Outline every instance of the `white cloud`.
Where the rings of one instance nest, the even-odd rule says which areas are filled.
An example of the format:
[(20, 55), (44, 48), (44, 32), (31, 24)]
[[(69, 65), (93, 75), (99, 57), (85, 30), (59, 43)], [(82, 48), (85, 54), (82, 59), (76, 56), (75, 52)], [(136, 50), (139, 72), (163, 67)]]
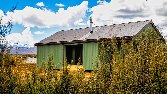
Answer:
[[(146, 0), (140, 0), (137, 4), (136, 1), (132, 0), (112, 0), (112, 1), (108, 3), (106, 2), (102, 4), (96, 6), (92, 8), (91, 7), (91, 11), (93, 11), (92, 15), (91, 15), (93, 18), (94, 23), (97, 25), (102, 25), (107, 24), (118, 23), (123, 22), (121, 21), (127, 22), (127, 20), (131, 21), (134, 19), (132, 18), (129, 20), (129, 18), (133, 16), (138, 16), (138, 17), (142, 16), (140, 15), (141, 12), (143, 16), (144, 16), (148, 14), (147, 12), (143, 12), (143, 11), (148, 10), (145, 3), (143, 2)], [(140, 17), (142, 18), (144, 17)]]
[(7, 41), (9, 41), (10, 45), (15, 45), (13, 44), (17, 43), (21, 46), (24, 46), (26, 44), (32, 47), (35, 45), (33, 44), (37, 42), (37, 41), (33, 39), (33, 36), (30, 30), (30, 27), (28, 27), (21, 33), (12, 33), (6, 36)]
[(46, 5), (42, 2), (38, 2), (36, 5), (40, 7), (42, 7)]
[[(156, 15), (156, 10), (162, 6), (162, 5), (165, 1), (166, 0), (161, 1), (153, 0), (142, 0), (138, 1), (132, 0), (112, 0), (112, 1), (108, 3), (106, 2), (102, 5), (98, 5), (90, 9), (93, 11), (93, 12), (91, 16), (93, 16), (93, 21), (94, 19), (95, 24), (105, 24), (110, 23), (108, 24), (114, 23), (127, 22), (127, 20), (130, 21), (140, 20), (149, 19), (155, 19), (157, 21), (155, 18), (157, 17), (160, 18), (160, 17)], [(167, 0), (166, 1), (167, 3)]]
[(86, 12), (88, 8), (88, 1), (84, 1), (79, 5), (71, 7), (69, 7), (65, 10), (64, 8), (59, 8), (59, 10), (55, 13), (49, 10), (45, 9), (40, 9), (26, 6), (23, 10), (15, 10), (14, 13), (8, 12), (8, 16), (12, 16), (14, 24), (15, 23), (16, 23), (24, 25), (26, 27), (37, 27), (44, 28), (49, 27), (64, 26), (68, 27), (77, 25), (75, 24), (73, 24), (77, 21), (84, 18), (86, 14)]
[(65, 5), (60, 3), (59, 4), (57, 3), (56, 2), (55, 6), (62, 7), (66, 6)]
[(167, 25), (167, 0), (137, 0), (139, 1), (133, 0), (111, 0), (111, 2), (107, 3), (108, 2), (103, 3), (102, 0), (97, 1), (104, 4), (100, 4), (91, 8), (90, 11), (92, 11), (92, 14), (91, 14), (94, 24), (97, 25), (111, 24), (116, 23), (124, 23), (132, 21), (145, 20), (150, 20), (152, 19), (156, 26), (157, 25), (162, 26)]
[(103, 4), (108, 3), (104, 0), (97, 0), (97, 4)]
[(11, 20), (11, 16), (6, 16), (2, 10), (0, 10), (0, 19), (2, 19), (1, 22), (1, 24), (5, 25), (6, 24)]
[[(133, 0), (111, 0), (111, 2), (107, 2), (104, 0), (99, 0), (97, 1), (98, 5), (91, 8), (90, 11), (92, 11), (92, 14), (91, 14), (93, 21), (95, 25), (101, 25), (117, 23), (124, 23), (132, 21), (146, 20), (150, 20), (152, 19), (156, 26), (157, 25), (161, 26), (165, 29), (161, 31), (165, 34), (166, 34), (167, 22), (167, 0), (137, 0), (139, 1)], [(51, 11), (43, 8), (44, 9), (35, 8), (27, 6), (22, 10), (15, 10), (14, 13), (8, 12), (6, 18), (7, 19), (11, 17), (12, 16), (14, 24), (15, 23), (21, 24), (27, 27), (38, 27), (42, 28), (55, 27), (61, 27), (59, 26), (66, 27), (81, 26), (86, 25), (84, 21), (84, 18), (88, 9), (88, 1), (84, 1), (79, 5), (66, 8), (68, 9), (61, 8), (56, 12)], [(18, 38), (14, 36), (20, 36), (21, 38), (17, 40), (21, 40), (22, 37), (24, 41), (23, 34), (21, 33), (12, 33), (11, 38), (13, 35), (13, 39), (17, 39)], [(44, 32), (37, 31), (39, 32), (34, 32), (34, 34), (41, 34)], [(0, 11), (0, 15), (4, 15), (2, 11)], [(64, 7), (60, 3), (59, 7)], [(32, 37), (30, 41), (34, 41)]]
[[(84, 1), (79, 5), (71, 7), (66, 8), (68, 9), (60, 8), (59, 9), (56, 13), (46, 9), (35, 8), (27, 6), (24, 9), (20, 10), (15, 10), (14, 13), (10, 12), (7, 12), (7, 16), (6, 16), (2, 13), (4, 12), (0, 10), (0, 15), (3, 15), (3, 22), (8, 21), (12, 16), (12, 21), (15, 25), (16, 23), (22, 25), (27, 28), (22, 32), (20, 33), (12, 33), (6, 36), (6, 39), (11, 43), (9, 44), (14, 45), (14, 43), (18, 43), (19, 41), (19, 45), (23, 46), (26, 44), (31, 45), (29, 46), (34, 46), (34, 43), (38, 43), (37, 42), (33, 37), (33, 35), (31, 31), (30, 32), (30, 28), (35, 27), (43, 28), (54, 27), (60, 27), (60, 26), (64, 27), (68, 27), (82, 25), (86, 25), (82, 22), (84, 22), (83, 18), (85, 17), (87, 9), (88, 9), (88, 2), (86, 1)], [(45, 32), (39, 31), (35, 32), (33, 33), (35, 34), (42, 34)]]
[(85, 26), (87, 24), (83, 22), (83, 19), (80, 19), (76, 21), (75, 20), (74, 25), (78, 26), (77, 25), (81, 26)]
[(2, 10), (0, 10), (0, 16), (1, 18), (4, 14)]
[(44, 31), (37, 31), (35, 32), (34, 33), (34, 34), (39, 35), (45, 34), (44, 33)]

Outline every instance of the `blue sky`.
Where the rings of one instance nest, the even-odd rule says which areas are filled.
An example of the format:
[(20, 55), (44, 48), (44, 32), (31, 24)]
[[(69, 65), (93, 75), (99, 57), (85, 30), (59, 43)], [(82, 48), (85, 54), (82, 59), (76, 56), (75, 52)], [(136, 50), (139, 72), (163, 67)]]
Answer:
[[(85, 27), (89, 26), (89, 17), (92, 16), (94, 24), (94, 26), (99, 25), (108, 25), (115, 24), (124, 23), (132, 21), (147, 20), (151, 20), (162, 29), (161, 31), (165, 37), (167, 34), (166, 29), (167, 31), (167, 0), (137, 0), (139, 1), (131, 0), (84, 0), (86, 1), (80, 0), (25, 0), (0, 0), (0, 16), (3, 16), (3, 21), (4, 23), (12, 17), (13, 27), (11, 33), (12, 34), (7, 35), (6, 38), (10, 43), (12, 45), (17, 42), (21, 45), (27, 44), (31, 46), (32, 46), (37, 42), (49, 36), (62, 29), (66, 30), (72, 28), (76, 28)], [(9, 10), (11, 10), (14, 6), (18, 6), (14, 12), (10, 12)]]
[[(64, 9), (65, 8), (66, 8), (70, 6), (75, 6), (80, 4), (84, 1), (82, 0), (67, 0), (69, 1), (65, 0), (51, 0), (53, 1), (47, 0), (0, 0), (0, 9), (3, 9), (1, 10), (6, 11), (10, 10), (13, 6), (17, 5), (17, 9), (19, 9), (19, 10), (24, 8), (25, 6), (38, 7), (35, 5), (39, 2), (43, 2), (47, 8), (52, 10), (53, 11), (57, 10), (59, 9), (58, 5), (56, 8), (55, 4), (60, 4), (60, 3), (65, 5)], [(92, 7), (97, 5), (97, 1), (95, 0), (88, 0), (89, 4), (87, 5), (90, 7)], [(110, 2), (110, 0), (105, 0), (108, 2)]]

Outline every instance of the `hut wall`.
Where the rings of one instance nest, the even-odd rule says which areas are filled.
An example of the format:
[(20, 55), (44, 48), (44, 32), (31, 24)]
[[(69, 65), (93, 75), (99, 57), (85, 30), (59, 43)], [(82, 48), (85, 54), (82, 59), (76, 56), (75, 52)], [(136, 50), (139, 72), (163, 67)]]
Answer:
[(84, 43), (83, 46), (83, 63), (85, 70), (93, 70), (96, 66), (97, 62), (96, 62), (98, 54), (98, 43), (91, 42), (89, 43)]
[(62, 68), (65, 54), (65, 50), (63, 45), (44, 45), (42, 46), (37, 46), (37, 66), (39, 67), (43, 66), (44, 67), (46, 66), (49, 60), (49, 58), (53, 58), (51, 59), (55, 67), (55, 68), (60, 69)]

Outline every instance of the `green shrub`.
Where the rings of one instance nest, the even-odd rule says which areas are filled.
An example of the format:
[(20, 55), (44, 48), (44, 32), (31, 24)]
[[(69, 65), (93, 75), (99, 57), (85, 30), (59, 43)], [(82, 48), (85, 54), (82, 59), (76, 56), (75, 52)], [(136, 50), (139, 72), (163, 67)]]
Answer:
[[(54, 70), (53, 59), (52, 57), (48, 58), (48, 62), (45, 63), (47, 67), (46, 67), (33, 71), (32, 74), (27, 74), (24, 80), (17, 73), (13, 74), (11, 67), (14, 65), (13, 60), (9, 55), (1, 55), (0, 78), (0, 93), (5, 94), (64, 94), (113, 94), (117, 93), (140, 94), (166, 94), (167, 92), (167, 46), (161, 38), (155, 36), (158, 35), (144, 33), (140, 36), (136, 36), (132, 41), (128, 42), (124, 40), (115, 38), (111, 39), (102, 39), (99, 43), (99, 55), (97, 59), (98, 68), (91, 72), (91, 77), (87, 78), (85, 77), (84, 70), (79, 68), (75, 71), (72, 72), (68, 69), (66, 61), (64, 64), (63, 69), (59, 71), (60, 73), (56, 70)], [(121, 46), (117, 43), (121, 41)]]

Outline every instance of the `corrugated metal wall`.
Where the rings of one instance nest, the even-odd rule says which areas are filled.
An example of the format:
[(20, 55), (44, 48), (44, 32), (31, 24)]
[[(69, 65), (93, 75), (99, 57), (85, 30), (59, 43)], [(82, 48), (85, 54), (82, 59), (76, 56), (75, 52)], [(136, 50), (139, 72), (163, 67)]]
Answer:
[[(48, 63), (49, 57), (53, 57), (53, 62), (55, 65), (57, 69), (61, 69), (63, 65), (63, 63), (64, 59), (63, 61), (65, 54), (65, 49), (64, 48), (66, 48), (62, 45), (45, 45), (43, 46), (37, 46), (37, 65), (38, 67), (42, 66), (42, 63), (44, 65)], [(64, 49), (64, 51), (62, 50)]]
[(96, 62), (98, 54), (98, 43), (90, 42), (92, 43), (84, 43), (83, 46), (83, 63), (85, 70), (92, 70), (96, 67), (96, 63), (98, 62)]
[[(66, 47), (63, 45), (46, 45), (42, 46), (37, 46), (37, 66), (39, 67), (46, 64), (47, 65), (49, 58), (50, 57), (54, 56), (53, 57), (53, 62), (56, 66), (57, 69), (61, 69), (63, 66), (63, 61), (65, 61), (66, 57)], [(83, 43), (83, 63), (85, 70), (93, 70), (96, 66), (96, 62), (98, 54), (98, 43), (90, 42), (92, 43)]]

